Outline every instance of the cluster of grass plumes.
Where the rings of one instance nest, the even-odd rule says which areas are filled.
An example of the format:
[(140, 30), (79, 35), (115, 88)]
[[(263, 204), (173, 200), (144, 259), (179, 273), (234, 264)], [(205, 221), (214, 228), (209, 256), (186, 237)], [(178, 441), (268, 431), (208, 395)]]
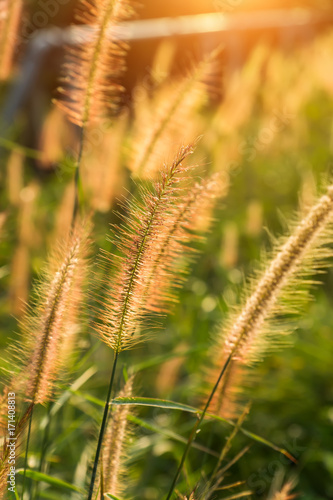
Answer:
[[(163, 78), (154, 89), (144, 87), (133, 107), (108, 129), (102, 119), (119, 110), (127, 45), (114, 38), (114, 27), (133, 14), (131, 2), (116, 0), (80, 0), (76, 19), (84, 25), (85, 41), (68, 49), (63, 73), (65, 84), (57, 113), (49, 123), (39, 168), (47, 169), (55, 147), (57, 160), (64, 143), (57, 141), (64, 132), (60, 112), (81, 129), (81, 144), (75, 175), (76, 196), (72, 187), (73, 165), (49, 181), (30, 179), (35, 173), (24, 169), (24, 153), (35, 155), (33, 151), (10, 144), (21, 160), (8, 162), (9, 208), (0, 213), (7, 231), (11, 222), (25, 212), (18, 230), (18, 248), (30, 245), (34, 269), (40, 266), (41, 227), (69, 236), (48, 261), (31, 303), (21, 321), (22, 336), (11, 348), (17, 369), (11, 370), (12, 354), (5, 361), (6, 370), (11, 374), (0, 398), (0, 430), (3, 435), (0, 462), (0, 490), (4, 497), (8, 472), (7, 397), (14, 390), (21, 410), (15, 431), (21, 445), (26, 430), (25, 487), (17, 477), (17, 493), (32, 500), (45, 497), (70, 499), (75, 495), (94, 500), (134, 498), (200, 500), (266, 497), (273, 500), (293, 498), (290, 475), (271, 475), (271, 457), (298, 462), (280, 436), (265, 424), (273, 416), (254, 403), (249, 415), (245, 387), (250, 372), (279, 344), (286, 344), (290, 313), (300, 313), (311, 277), (330, 263), (333, 187), (315, 202), (313, 196), (315, 180), (295, 161), (290, 121), (305, 106), (314, 87), (331, 93), (331, 85), (317, 57), (322, 45), (310, 46), (318, 73), (311, 78), (311, 63), (306, 70), (307, 80), (295, 71), (293, 59), (277, 53), (272, 57), (266, 46), (256, 48), (244, 70), (225, 76), (224, 89), (215, 71), (221, 57), (218, 50), (203, 58), (188, 75), (176, 80)], [(263, 219), (287, 199), (295, 206), (296, 190), (301, 190), (301, 215), (269, 257), (265, 256), (249, 287), (245, 287), (242, 306), (234, 308), (237, 296), (229, 283), (240, 284), (243, 270), (253, 261), (262, 238)], [(94, 272), (89, 275), (89, 286), (95, 286), (87, 306), (83, 290), (87, 272), (87, 230), (75, 224), (78, 213), (90, 206), (96, 229)], [(227, 224), (232, 224), (234, 255), (223, 261), (224, 245), (217, 236), (222, 230), (228, 238)], [(303, 439), (304, 420), (292, 416), (293, 427), (286, 424), (286, 437)], [(216, 85), (224, 97), (220, 104), (203, 114), (204, 105)], [(198, 266), (195, 262), (214, 218), (216, 226)], [(275, 160), (276, 149), (289, 143), (288, 162)], [(218, 200), (227, 196), (230, 183), (233, 189), (217, 219), (214, 213)], [(6, 10), (7, 27), (0, 39), (0, 61), (3, 41), (14, 29)], [(281, 97), (283, 120), (272, 119), (273, 108)], [(221, 328), (216, 327), (229, 299), (231, 312)], [(207, 370), (205, 403), (196, 404)], [(295, 126), (298, 141), (308, 124), (303, 118)], [(38, 214), (51, 192), (51, 214)], [(7, 254), (14, 248), (15, 237), (8, 231)], [(262, 377), (258, 386), (262, 391), (274, 377)], [(301, 182), (288, 183), (290, 172), (297, 171)], [(140, 385), (142, 396), (127, 374), (133, 372)], [(15, 458), (20, 467), (24, 453), (18, 445)], [(273, 487), (261, 495), (262, 478)], [(7, 265), (0, 265), (0, 277), (6, 279)], [(68, 357), (74, 349), (80, 353), (75, 362)], [(267, 223), (275, 231), (276, 221), (273, 214)], [(78, 129), (72, 126), (66, 148)], [(88, 153), (84, 168), (79, 168), (83, 153)], [(202, 131), (206, 132), (196, 146), (191, 145)], [(296, 81), (298, 96), (290, 86), (289, 81)], [(77, 374), (69, 387), (68, 372)], [(12, 259), (16, 278), (21, 271)], [(105, 238), (110, 221), (113, 233)], [(130, 440), (133, 423), (138, 429)], [(122, 202), (114, 200), (125, 191)], [(212, 330), (212, 348), (207, 346)], [(261, 163), (250, 163), (261, 155)], [(95, 443), (96, 424), (100, 435)], [(238, 216), (244, 210), (247, 221)], [(303, 54), (302, 65), (309, 64)], [(54, 195), (53, 181), (59, 189)], [(329, 465), (330, 454), (323, 457)], [(282, 408), (283, 399), (275, 398)]]
[[(217, 176), (197, 182), (193, 182), (193, 167), (188, 166), (186, 160), (193, 151), (193, 147), (189, 146), (181, 149), (172, 164), (164, 168), (152, 189), (142, 187), (140, 195), (141, 201), (129, 200), (125, 209), (125, 220), (114, 229), (114, 242), (121, 255), (112, 255), (114, 271), (112, 278), (107, 280), (106, 301), (99, 323), (95, 328), (102, 339), (118, 353), (138, 342), (145, 331), (143, 321), (148, 313), (165, 313), (176, 300), (173, 289), (180, 286), (186, 273), (193, 251), (189, 245), (190, 241), (197, 236), (192, 232), (200, 220), (200, 215), (207, 220), (217, 198), (225, 194), (227, 181)], [(111, 259), (110, 255), (106, 254), (106, 260)]]
[[(119, 354), (123, 351), (135, 345), (147, 335), (148, 327), (152, 330), (153, 322), (147, 323), (147, 313), (163, 314), (169, 311), (171, 304), (176, 301), (172, 290), (181, 284), (190, 259), (191, 250), (188, 244), (195, 236), (190, 230), (195, 228), (200, 216), (209, 221), (211, 210), (218, 195), (225, 194), (226, 183), (216, 176), (200, 183), (193, 183), (193, 167), (187, 165), (186, 160), (193, 152), (193, 146), (182, 147), (173, 162), (162, 169), (159, 180), (155, 182), (153, 188), (141, 188), (141, 199), (139, 203), (134, 199), (127, 201), (125, 209), (125, 221), (114, 230), (114, 241), (120, 256), (112, 255), (116, 263), (111, 280), (108, 276), (105, 284), (104, 305), (99, 321), (95, 326), (96, 331), (103, 341), (114, 350), (114, 359), (111, 376), (97, 448), (88, 498), (92, 498), (99, 460), (105, 434), (109, 411), (109, 406)], [(177, 265), (177, 260), (182, 257), (182, 266)], [(106, 260), (110, 261), (110, 255), (106, 254)]]

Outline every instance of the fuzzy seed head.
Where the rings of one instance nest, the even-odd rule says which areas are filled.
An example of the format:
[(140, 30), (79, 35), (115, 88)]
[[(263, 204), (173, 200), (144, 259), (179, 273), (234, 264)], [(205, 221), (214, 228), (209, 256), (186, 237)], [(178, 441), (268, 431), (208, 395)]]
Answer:
[[(58, 376), (66, 357), (64, 348), (68, 342), (68, 337), (71, 333), (69, 329), (69, 324), (73, 318), (73, 314), (78, 312), (77, 300), (82, 296), (77, 293), (77, 286), (81, 281), (84, 270), (86, 249), (85, 245), (86, 239), (83, 229), (77, 228), (70, 236), (64, 247), (54, 256), (50, 259), (49, 268), (46, 272), (46, 276), (39, 286), (39, 297), (35, 305), (36, 313), (32, 307), (20, 324), (23, 334), (22, 342), (15, 354), (19, 362), (20, 370), (14, 381), (17, 391), (23, 394), (24, 399), (35, 404), (39, 403), (43, 404), (49, 400), (53, 393), (55, 380)], [(51, 267), (56, 268), (53, 273)]]
[[(192, 146), (180, 150), (174, 162), (163, 170), (159, 180), (155, 182), (152, 190), (142, 190), (140, 203), (130, 202), (126, 211), (129, 215), (123, 223), (115, 228), (114, 242), (121, 256), (115, 257), (114, 274), (111, 282), (105, 283), (108, 289), (104, 312), (96, 326), (96, 330), (103, 340), (117, 352), (136, 344), (142, 337), (143, 331), (147, 326), (146, 320), (147, 314), (164, 314), (169, 311), (176, 298), (173, 290), (181, 285), (194, 253), (189, 243), (198, 237), (192, 232), (196, 227), (196, 221), (203, 209), (208, 220), (209, 216), (208, 206), (212, 208), (221, 188), (220, 182), (214, 178), (197, 183), (192, 183), (190, 175), (194, 167), (186, 167), (185, 160), (192, 152)], [(150, 321), (149, 326), (154, 326)]]
[[(128, 426), (128, 422), (127, 418), (130, 412), (130, 405), (115, 405), (109, 420), (103, 443), (102, 462), (103, 460), (103, 490), (107, 493), (117, 496), (121, 494), (123, 490), (121, 478), (124, 473), (124, 460), (126, 455), (125, 451), (130, 432)], [(133, 393), (133, 378), (129, 378), (123, 390), (119, 393), (118, 397), (131, 397)]]
[(128, 48), (127, 44), (116, 39), (112, 32), (112, 28), (132, 15), (132, 11), (129, 0), (80, 0), (80, 5), (76, 14), (77, 20), (81, 23), (91, 25), (91, 32), (86, 33), (87, 39), (76, 45), (67, 49), (66, 60), (64, 65), (62, 78), (63, 86), (58, 89), (62, 97), (56, 101), (58, 106), (65, 112), (70, 121), (82, 127), (106, 116), (107, 112), (114, 115), (119, 107), (121, 95), (123, 91), (120, 81), (125, 69), (125, 56)]
[[(235, 397), (240, 387), (244, 386), (245, 375), (248, 366), (260, 359), (267, 350), (273, 346), (274, 336), (278, 341), (281, 336), (280, 328), (278, 337), (270, 325), (276, 316), (297, 312), (299, 304), (297, 300), (301, 301), (306, 295), (299, 290), (300, 280), (299, 276), (306, 275), (327, 265), (327, 258), (332, 253), (323, 246), (330, 239), (325, 234), (325, 228), (332, 219), (333, 207), (333, 190), (331, 185), (327, 192), (309, 212), (307, 216), (299, 223), (291, 236), (285, 240), (277, 250), (273, 259), (259, 279), (253, 282), (252, 291), (247, 298), (244, 306), (240, 313), (231, 317), (221, 335), (216, 338), (212, 350), (213, 367), (209, 371), (208, 380), (209, 385), (218, 378), (221, 368), (230, 356), (231, 362), (212, 401), (211, 410), (230, 417), (234, 409)], [(287, 300), (281, 301), (281, 294), (288, 298), (295, 306), (289, 305)]]

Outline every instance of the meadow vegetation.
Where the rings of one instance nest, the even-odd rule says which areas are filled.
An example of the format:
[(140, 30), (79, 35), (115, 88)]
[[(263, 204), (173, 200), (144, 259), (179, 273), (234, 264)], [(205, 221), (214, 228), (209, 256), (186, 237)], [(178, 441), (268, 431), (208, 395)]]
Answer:
[[(171, 42), (161, 41), (148, 82), (139, 82), (126, 107), (122, 83), (129, 45), (115, 38), (111, 28), (133, 16), (133, 4), (125, 0), (81, 0), (76, 11), (78, 22), (95, 26), (86, 43), (67, 47), (56, 98), (49, 103), (36, 151), (19, 142), (30, 117), (26, 109), (10, 128), (1, 122), (0, 269), (1, 380), (0, 413), (1, 440), (0, 467), (1, 499), (165, 499), (202, 500), (248, 498), (325, 500), (333, 497), (333, 395), (331, 377), (333, 342), (332, 336), (333, 84), (329, 69), (333, 56), (333, 33), (324, 33), (289, 53), (258, 43), (243, 67), (233, 71), (221, 66), (223, 46), (189, 64), (179, 77), (170, 72), (173, 50)], [(4, 3), (0, 37), (1, 103), (18, 71), (12, 43), (19, 28), (20, 0)], [(9, 489), (11, 445), (8, 423), (8, 400), (15, 409), (15, 488)]]

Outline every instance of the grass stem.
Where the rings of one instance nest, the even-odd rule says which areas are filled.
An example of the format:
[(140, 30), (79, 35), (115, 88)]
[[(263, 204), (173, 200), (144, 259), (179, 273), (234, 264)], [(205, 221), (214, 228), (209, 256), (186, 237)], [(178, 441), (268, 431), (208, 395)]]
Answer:
[(32, 422), (33, 414), (34, 402), (31, 407), (31, 410), (29, 418), (29, 422), (26, 447), (25, 453), (24, 468), (22, 491), (21, 499), (23, 500), (24, 499), (24, 495), (26, 478), (26, 472), (28, 459), (28, 455), (30, 439)]
[(81, 183), (80, 170), (81, 162), (83, 153), (84, 141), (84, 132), (85, 134), (84, 126), (81, 127), (80, 136), (79, 151), (77, 160), (76, 164), (75, 177), (74, 175), (75, 193), (74, 204), (71, 224), (71, 228), (73, 229), (77, 215), (79, 210), (80, 202), (80, 197), (79, 195)]
[(96, 479), (98, 464), (100, 456), (104, 435), (107, 422), (108, 415), (112, 390), (114, 381), (117, 363), (119, 354), (116, 350), (115, 354), (112, 371), (109, 385), (108, 392), (105, 404), (103, 418), (100, 430), (97, 447), (94, 463), (90, 486), (88, 496), (88, 500), (92, 500), (93, 493), (94, 489), (94, 484)]
[(196, 436), (200, 429), (202, 423), (220, 382), (222, 379), (232, 359), (234, 353), (232, 352), (228, 357), (224, 364), (217, 380), (211, 392), (204, 408), (202, 412), (200, 417), (196, 422), (193, 428), (189, 437), (184, 451), (178, 468), (172, 483), (166, 500), (170, 500), (173, 493), (189, 451), (194, 440)]
[[(46, 423), (43, 434), (41, 449), (41, 456), (40, 458), (38, 471), (43, 472), (46, 453), (49, 443), (49, 435), (51, 420), (51, 414), (52, 404), (49, 400), (48, 405), (47, 412)], [(39, 488), (40, 483), (38, 482), (37, 482), (34, 496), (38, 500)]]

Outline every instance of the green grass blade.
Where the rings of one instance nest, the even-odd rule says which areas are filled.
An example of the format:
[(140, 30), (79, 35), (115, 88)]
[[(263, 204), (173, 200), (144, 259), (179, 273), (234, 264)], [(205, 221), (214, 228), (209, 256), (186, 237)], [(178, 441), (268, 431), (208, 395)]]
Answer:
[[(180, 410), (183, 411), (196, 414), (201, 414), (203, 410), (171, 401), (152, 398), (137, 398), (133, 397), (131, 398), (117, 398), (112, 401), (112, 404), (119, 405), (127, 404), (129, 405), (148, 406), (166, 409)], [(287, 458), (296, 463), (295, 458), (286, 450), (278, 446), (266, 439), (240, 426), (239, 431), (253, 440), (271, 448), (286, 456)], [(213, 414), (207, 413), (207, 417), (235, 426), (235, 422)]]
[[(153, 398), (135, 397), (130, 398), (116, 398), (112, 400), (112, 404), (117, 405), (129, 405), (151, 407), (183, 411), (199, 415), (202, 413), (202, 410), (191, 406), (167, 400)], [(278, 446), (266, 439), (240, 426), (239, 431), (252, 440), (264, 445), (282, 454), (295, 463), (297, 463), (296, 459), (286, 450)], [(104, 406), (104, 402), (96, 398), (78, 391), (71, 391), (72, 393), (84, 398), (84, 399), (100, 406)], [(230, 420), (213, 414), (207, 413), (207, 417), (227, 424), (235, 427), (236, 423)]]
[[(151, 431), (165, 436), (170, 439), (172, 439), (179, 442), (186, 443), (187, 439), (176, 433), (168, 429), (163, 429), (160, 427), (138, 418), (132, 415), (128, 415), (128, 420), (137, 425)], [(200, 445), (201, 444), (194, 443), (192, 447), (218, 458), (219, 454), (208, 448)]]
[[(76, 487), (76, 486), (59, 479), (50, 476), (44, 473), (42, 473), (30, 469), (26, 469), (26, 477), (38, 482), (44, 482), (52, 486), (62, 489), (78, 492), (84, 495), (84, 491), (80, 488)], [(24, 469), (18, 469), (17, 472), (22, 475), (24, 474)]]
[(56, 414), (67, 401), (70, 397), (72, 393), (78, 389), (92, 377), (97, 371), (97, 367), (90, 367), (72, 384), (70, 388), (65, 389), (58, 399), (53, 405), (50, 413), (52, 417)]
[(137, 397), (130, 397), (128, 398), (125, 397), (121, 398), (116, 398), (112, 400), (112, 405), (125, 405), (146, 406), (155, 407), (165, 409), (178, 410), (193, 413), (201, 413), (201, 411), (188, 405), (183, 404), (167, 400), (153, 398)]
[(25, 155), (26, 157), (31, 158), (36, 160), (44, 158), (41, 152), (35, 149), (25, 147), (15, 142), (10, 140), (3, 137), (0, 137), (0, 146), (10, 151), (15, 151)]

